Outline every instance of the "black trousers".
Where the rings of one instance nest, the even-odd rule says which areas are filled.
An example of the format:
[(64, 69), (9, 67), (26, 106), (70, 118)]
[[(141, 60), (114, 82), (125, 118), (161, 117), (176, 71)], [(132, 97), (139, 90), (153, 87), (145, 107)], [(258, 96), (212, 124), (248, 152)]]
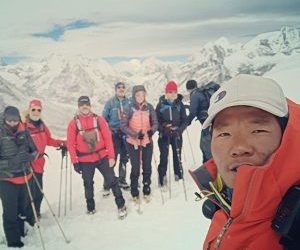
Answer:
[[(180, 178), (182, 178), (182, 174), (180, 168), (180, 164), (179, 160), (182, 160), (181, 159), (182, 139), (182, 136), (178, 137), (167, 137), (163, 136), (158, 138), (158, 144), (160, 151), (160, 162), (158, 166), (158, 169), (160, 184), (163, 184), (163, 178), (166, 174), (167, 170), (169, 153), (169, 146), (170, 144), (172, 149), (173, 155), (173, 164), (174, 174), (178, 176)], [(180, 159), (178, 159), (178, 153), (180, 158)], [(177, 153), (177, 149), (179, 150)]]
[(125, 202), (122, 193), (118, 184), (118, 179), (115, 175), (113, 168), (109, 167), (109, 163), (107, 158), (104, 158), (98, 162), (88, 163), (80, 163), (80, 164), (82, 168), (82, 176), (87, 204), (89, 210), (93, 209), (93, 207), (90, 207), (94, 200), (94, 182), (93, 180), (96, 167), (97, 168), (103, 176), (107, 184), (108, 188), (111, 188), (115, 198), (115, 202), (118, 208), (122, 208), (124, 206)]
[[(41, 204), (43, 199), (43, 195), (38, 186), (35, 180), (32, 180), (31, 183), (31, 189), (34, 203), (36, 211), (38, 216), (40, 216), (40, 212)], [(43, 189), (43, 173), (34, 173), (38, 182), (39, 182), (41, 188)]]
[(24, 236), (24, 219), (21, 218), (27, 213), (25, 211), (27, 206), (29, 205), (28, 194), (26, 184), (14, 184), (8, 181), (0, 181), (0, 196), (2, 204), (3, 212), (3, 225), (4, 231), (8, 245), (17, 243), (21, 241), (21, 236)]
[(117, 133), (112, 133), (112, 137), (114, 145), (115, 155), (116, 153), (116, 160), (119, 153), (120, 157), (119, 166), (119, 181), (121, 182), (125, 182), (126, 180), (126, 165), (128, 161), (128, 156), (125, 139), (123, 137), (123, 133), (119, 133), (115, 132)]
[(153, 149), (153, 143), (150, 143), (145, 146), (147, 147), (138, 146), (140, 147), (135, 148), (134, 145), (127, 143), (127, 148), (129, 155), (130, 161), (132, 166), (130, 178), (131, 180), (131, 195), (134, 197), (139, 196), (138, 183), (138, 181), (140, 173), (140, 169), (142, 166), (143, 171), (142, 176), (143, 174), (143, 194), (148, 196), (151, 192), (150, 183), (151, 185), (151, 179), (152, 169), (151, 164)]

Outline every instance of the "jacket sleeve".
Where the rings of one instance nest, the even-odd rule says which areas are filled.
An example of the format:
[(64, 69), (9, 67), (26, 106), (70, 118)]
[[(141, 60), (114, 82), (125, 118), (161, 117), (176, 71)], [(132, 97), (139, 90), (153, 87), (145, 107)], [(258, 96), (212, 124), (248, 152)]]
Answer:
[(108, 124), (104, 118), (100, 117), (98, 117), (99, 127), (100, 127), (100, 131), (102, 135), (104, 142), (106, 148), (108, 153), (108, 158), (111, 159), (115, 159), (114, 145), (113, 144), (112, 135), (109, 127)]
[(78, 159), (76, 151), (77, 144), (76, 140), (77, 134), (77, 130), (76, 126), (75, 121), (76, 120), (72, 119), (69, 124), (67, 130), (67, 148), (69, 152), (72, 164), (78, 163)]
[(131, 129), (128, 124), (129, 124), (129, 120), (131, 119), (133, 112), (129, 107), (123, 114), (120, 123), (120, 127), (123, 133), (124, 133), (129, 136), (136, 138), (137, 138), (138, 134), (138, 133)]
[(108, 122), (109, 122), (110, 118), (109, 116), (111, 108), (111, 102), (110, 100), (106, 102), (102, 113), (103, 118)]
[(186, 129), (187, 125), (186, 121), (187, 117), (185, 108), (183, 103), (181, 101), (180, 106), (180, 123), (179, 130), (182, 132)]
[(59, 147), (63, 144), (64, 144), (64, 141), (59, 139), (56, 139), (52, 138), (51, 133), (48, 127), (46, 125), (45, 128), (45, 132), (47, 136), (47, 144), (48, 146)]
[(194, 118), (197, 116), (199, 108), (199, 97), (197, 93), (193, 92), (191, 95), (190, 100), (189, 115), (186, 120), (187, 125), (190, 125)]
[(152, 105), (150, 104), (149, 103), (149, 107), (151, 122), (151, 129), (154, 134), (158, 129), (158, 121), (156, 113)]
[(35, 160), (36, 159), (38, 155), (38, 151), (36, 146), (31, 136), (29, 131), (27, 129), (26, 132), (28, 142), (29, 152), (31, 160)]
[(163, 125), (162, 117), (160, 111), (160, 101), (157, 105), (155, 110), (157, 118), (158, 124), (158, 130), (161, 134), (162, 133), (164, 128)]

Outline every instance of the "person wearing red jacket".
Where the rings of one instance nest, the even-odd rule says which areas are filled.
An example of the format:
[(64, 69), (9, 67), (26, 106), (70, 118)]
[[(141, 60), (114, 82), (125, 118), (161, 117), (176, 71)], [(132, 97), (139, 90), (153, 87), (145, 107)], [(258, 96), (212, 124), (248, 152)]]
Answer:
[[(49, 129), (41, 118), (42, 112), (42, 103), (39, 99), (34, 99), (29, 102), (29, 106), (26, 114), (24, 123), (32, 138), (38, 150), (38, 158), (31, 163), (33, 171), (42, 189), (43, 187), (43, 177), (45, 162), (45, 152), (46, 146), (50, 146), (59, 148), (60, 147), (63, 151), (66, 147), (66, 141), (64, 140), (56, 139), (52, 138), (51, 134)], [(31, 184), (31, 188), (32, 190), (34, 203), (38, 218), (42, 217), (41, 216), (40, 212), (41, 204), (43, 199), (43, 195), (35, 180)]]
[(280, 242), (281, 235), (271, 228), (272, 221), (275, 217), (278, 206), (289, 188), (300, 183), (300, 170), (299, 166), (300, 158), (299, 150), (300, 134), (299, 126), (300, 122), (300, 106), (286, 99), (282, 90), (275, 81), (263, 77), (247, 75), (239, 75), (222, 85), (220, 89), (212, 96), (208, 113), (208, 117), (204, 123), (203, 128), (211, 128), (212, 142), (211, 146), (213, 158), (202, 166), (191, 173), (199, 188), (202, 195), (209, 198), (203, 205), (203, 212), (212, 219), (210, 227), (202, 249), (240, 250), (245, 249), (280, 250), (284, 249)]
[(21, 240), (21, 236), (24, 236), (24, 220), (31, 220), (31, 218), (26, 218), (26, 206), (30, 206), (26, 184), (29, 188), (29, 183), (28, 183), (32, 176), (30, 169), (30, 162), (37, 157), (37, 149), (29, 133), (21, 122), (19, 111), (16, 107), (11, 106), (7, 106), (4, 111), (3, 116), (3, 125), (0, 126), (0, 197), (2, 202), (3, 214), (3, 226), (8, 248), (9, 247), (16, 247), (20, 248), (24, 246), (24, 244)]
[(87, 212), (91, 214), (95, 213), (95, 208), (93, 179), (96, 167), (100, 171), (103, 176), (108, 187), (112, 189), (114, 195), (120, 218), (124, 218), (127, 213), (124, 199), (118, 183), (118, 179), (115, 175), (113, 168), (115, 161), (115, 155), (111, 132), (107, 123), (104, 118), (95, 114), (91, 111), (91, 104), (88, 96), (81, 96), (78, 100), (78, 110), (76, 115), (69, 123), (67, 131), (67, 146), (74, 168), (77, 173), (82, 174), (83, 181), (87, 206)]

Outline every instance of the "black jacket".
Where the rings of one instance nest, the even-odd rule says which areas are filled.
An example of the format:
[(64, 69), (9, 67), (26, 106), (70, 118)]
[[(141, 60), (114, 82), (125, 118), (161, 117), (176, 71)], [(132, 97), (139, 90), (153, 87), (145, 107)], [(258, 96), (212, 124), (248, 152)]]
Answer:
[(11, 178), (21, 176), (30, 172), (30, 164), (32, 160), (36, 157), (37, 153), (37, 149), (28, 131), (23, 129), (19, 129), (16, 133), (12, 133), (4, 124), (0, 129), (0, 178)]
[(186, 113), (184, 105), (182, 102), (183, 96), (179, 93), (177, 99), (173, 102), (169, 102), (165, 97), (165, 95), (161, 96), (158, 103), (156, 108), (156, 112), (159, 124), (159, 125), (158, 129), (160, 134), (164, 134), (166, 131), (166, 125), (171, 123), (172, 127), (178, 127), (179, 132), (182, 133), (186, 127)]

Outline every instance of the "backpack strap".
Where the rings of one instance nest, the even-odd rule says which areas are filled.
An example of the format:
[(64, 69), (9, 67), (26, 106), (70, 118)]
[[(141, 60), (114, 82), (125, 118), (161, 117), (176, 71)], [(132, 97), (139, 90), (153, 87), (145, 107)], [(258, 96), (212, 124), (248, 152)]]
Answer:
[(80, 133), (83, 137), (83, 135), (86, 131), (94, 129), (97, 135), (97, 141), (101, 140), (100, 139), (99, 130), (101, 131), (98, 120), (98, 116), (94, 113), (93, 114), (93, 128), (87, 130), (83, 129), (78, 113), (77, 116), (76, 114), (74, 118), (77, 130), (76, 129), (77, 134)]

